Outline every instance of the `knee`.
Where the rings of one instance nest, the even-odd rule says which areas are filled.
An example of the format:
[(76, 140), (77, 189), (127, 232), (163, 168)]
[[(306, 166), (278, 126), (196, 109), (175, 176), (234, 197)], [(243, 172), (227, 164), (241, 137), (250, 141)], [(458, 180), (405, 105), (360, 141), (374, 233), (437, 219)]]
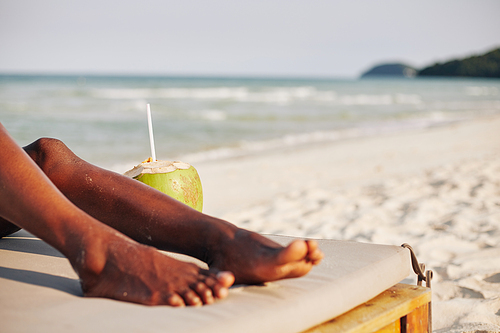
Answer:
[(52, 164), (56, 161), (61, 161), (67, 159), (72, 153), (62, 141), (58, 139), (50, 138), (40, 138), (27, 146), (23, 148), (28, 154), (42, 169), (46, 169), (47, 166)]
[(41, 138), (22, 148), (36, 161), (52, 154), (54, 151), (61, 150), (61, 146), (65, 146), (63, 142), (57, 139), (51, 138)]

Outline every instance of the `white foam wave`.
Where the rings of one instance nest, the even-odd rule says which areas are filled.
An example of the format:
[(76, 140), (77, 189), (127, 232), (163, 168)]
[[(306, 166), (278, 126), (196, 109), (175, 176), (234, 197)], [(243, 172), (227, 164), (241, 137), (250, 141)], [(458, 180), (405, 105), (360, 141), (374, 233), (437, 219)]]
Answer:
[[(287, 149), (312, 144), (318, 144), (365, 137), (390, 134), (410, 130), (415, 130), (438, 126), (474, 118), (474, 114), (462, 113), (459, 115), (451, 115), (445, 112), (436, 111), (428, 113), (426, 117), (416, 118), (401, 120), (386, 121), (378, 123), (362, 123), (355, 127), (326, 131), (316, 131), (304, 133), (289, 134), (282, 137), (267, 140), (253, 141), (241, 141), (236, 146), (228, 147), (222, 147), (210, 150), (173, 156), (172, 159), (196, 163), (226, 159), (270, 152), (277, 149)], [(102, 165), (115, 172), (123, 173), (138, 163), (137, 161), (132, 161), (125, 163), (122, 162), (110, 165)]]
[(244, 99), (248, 93), (248, 89), (244, 87), (218, 87), (216, 88), (162, 88), (140, 89), (97, 89), (93, 90), (92, 95), (99, 98), (116, 99), (149, 99), (153, 98), (166, 99)]
[(466, 94), (470, 96), (493, 96), (498, 95), (500, 94), (500, 90), (496, 87), (480, 86), (469, 86), (471, 87), (466, 87)]
[(214, 121), (223, 121), (227, 119), (227, 115), (224, 111), (218, 110), (208, 109), (210, 110), (202, 110), (200, 113), (201, 118), (205, 120)]
[(144, 89), (97, 89), (93, 90), (92, 95), (97, 98), (116, 99), (138, 99), (142, 100), (153, 99), (183, 99), (206, 100), (231, 100), (237, 102), (274, 103), (275, 104), (286, 104), (299, 101), (307, 101), (345, 105), (379, 105), (402, 104), (418, 104), (422, 103), (420, 95), (414, 94), (368, 94), (340, 95), (336, 92), (332, 90), (320, 90), (314, 87), (308, 86), (300, 86), (296, 87), (276, 87), (254, 90), (244, 87), (189, 88), (166, 88)]
[(238, 157), (279, 149), (288, 148), (308, 144), (323, 143), (370, 136), (389, 134), (409, 130), (422, 129), (451, 123), (468, 119), (468, 117), (464, 115), (460, 117), (451, 117), (448, 115), (437, 111), (429, 114), (426, 118), (411, 119), (404, 121), (391, 121), (378, 124), (365, 124), (358, 127), (329, 131), (319, 131), (286, 135), (282, 137), (268, 140), (258, 141), (243, 141), (236, 147), (223, 147), (207, 151), (184, 155), (179, 159), (192, 163)]
[(418, 104), (422, 103), (421, 99), (419, 95), (411, 94), (392, 94), (372, 95), (359, 94), (355, 95), (347, 95), (339, 97), (339, 104), (348, 105), (380, 105), (403, 104)]

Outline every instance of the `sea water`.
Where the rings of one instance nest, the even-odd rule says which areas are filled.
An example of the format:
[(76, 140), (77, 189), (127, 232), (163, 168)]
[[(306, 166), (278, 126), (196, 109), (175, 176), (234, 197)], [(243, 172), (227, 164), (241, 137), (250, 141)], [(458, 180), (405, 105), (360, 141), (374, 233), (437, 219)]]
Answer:
[(472, 79), (328, 79), (254, 78), (107, 76), (54, 76), (0, 75), (0, 121), (20, 145), (25, 145), (41, 137), (53, 137), (63, 140), (76, 154), (94, 164), (121, 172), (150, 157), (146, 110), (146, 103), (151, 105), (158, 160), (182, 160), (193, 163), (205, 160), (227, 158), (322, 142), (341, 140), (437, 126), (500, 112), (500, 80)]

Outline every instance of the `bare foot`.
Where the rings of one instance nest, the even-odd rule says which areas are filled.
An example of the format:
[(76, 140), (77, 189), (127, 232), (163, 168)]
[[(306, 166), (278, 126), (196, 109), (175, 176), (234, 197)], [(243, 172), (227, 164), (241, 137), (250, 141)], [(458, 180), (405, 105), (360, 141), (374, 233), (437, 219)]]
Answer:
[(222, 270), (233, 272), (236, 284), (256, 284), (288, 278), (293, 278), (302, 276), (306, 274), (311, 270), (313, 266), (319, 264), (323, 257), (323, 253), (319, 250), (316, 242), (312, 240), (295, 240), (286, 247), (284, 247), (258, 234), (242, 229), (238, 229), (232, 239), (223, 242), (216, 247), (217, 252), (209, 263), (210, 267)]
[(227, 296), (229, 287), (234, 283), (234, 276), (229, 272), (224, 272), (216, 270), (204, 270), (193, 264), (179, 261), (165, 255), (151, 247), (136, 243), (123, 237), (119, 237), (105, 245), (105, 256), (95, 255), (98, 251), (84, 253), (78, 262), (86, 262), (82, 266), (76, 269), (80, 276), (84, 295), (92, 297), (103, 297), (148, 305), (195, 306), (213, 303), (216, 298), (223, 298)]

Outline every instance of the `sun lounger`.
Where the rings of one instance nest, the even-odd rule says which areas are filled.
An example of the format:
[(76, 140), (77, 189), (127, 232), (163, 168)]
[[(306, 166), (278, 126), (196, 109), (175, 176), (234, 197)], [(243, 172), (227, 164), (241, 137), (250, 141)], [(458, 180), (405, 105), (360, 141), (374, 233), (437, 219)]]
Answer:
[[(23, 230), (11, 236), (0, 240), (0, 325), (2, 332), (205, 332), (374, 332), (427, 332), (428, 317), (430, 302), (430, 291), (426, 287), (397, 284), (410, 275), (411, 262), (409, 249), (398, 246), (378, 245), (345, 241), (319, 240), (320, 247), (325, 253), (325, 260), (305, 277), (280, 281), (257, 286), (233, 286), (227, 298), (209, 306), (193, 308), (173, 308), (165, 306), (150, 307), (105, 299), (83, 297), (77, 277), (66, 258), (44, 242)], [(284, 245), (291, 241), (290, 237), (268, 236)], [(185, 256), (173, 255), (178, 258), (200, 262)]]

